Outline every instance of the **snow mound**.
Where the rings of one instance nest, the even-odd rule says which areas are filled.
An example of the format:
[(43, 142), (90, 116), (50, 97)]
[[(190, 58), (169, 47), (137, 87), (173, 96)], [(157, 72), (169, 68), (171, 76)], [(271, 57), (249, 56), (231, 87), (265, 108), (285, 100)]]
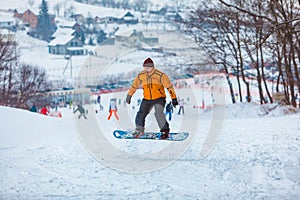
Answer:
[[(300, 199), (299, 170), (299, 140), (300, 136), (299, 121), (299, 114), (276, 117), (290, 109), (289, 107), (266, 105), (262, 106), (253, 104), (236, 104), (225, 107), (227, 114), (237, 119), (226, 120), (220, 137), (214, 148), (206, 158), (199, 158), (202, 144), (206, 137), (206, 131), (212, 126), (208, 122), (210, 116), (205, 113), (200, 113), (203, 118), (197, 120), (194, 109), (187, 106), (185, 115), (175, 115), (173, 120), (190, 119), (186, 121), (199, 120), (199, 128), (194, 140), (182, 156), (169, 166), (150, 173), (133, 174), (113, 169), (94, 159), (81, 142), (74, 127), (74, 114), (71, 109), (61, 107), (62, 118), (46, 116), (24, 110), (0, 106), (0, 119), (1, 123), (0, 136), (0, 157), (1, 161), (0, 170), (0, 199), (115, 199), (255, 199)], [(126, 141), (114, 140), (115, 143), (125, 142), (129, 149), (135, 149), (139, 148), (144, 152), (149, 151), (149, 146), (162, 145), (165, 141)], [(117, 121), (106, 121), (107, 111), (97, 113), (100, 124), (105, 127), (109, 126), (114, 127)], [(120, 106), (119, 112), (121, 120), (128, 110)], [(262, 108), (269, 110), (270, 117), (261, 117)], [(118, 155), (112, 158), (117, 162), (121, 162)], [(138, 182), (141, 187), (134, 187)], [(126, 166), (131, 163), (125, 161)], [(149, 158), (148, 162), (155, 160)], [(242, 115), (246, 119), (240, 119)], [(184, 143), (175, 143), (179, 145)]]
[(272, 117), (287, 115), (298, 113), (300, 112), (299, 109), (296, 108), (292, 106), (276, 104), (265, 104), (261, 105), (252, 103), (240, 103), (236, 104), (226, 105), (226, 117), (231, 118), (252, 118), (270, 116), (274, 116)]

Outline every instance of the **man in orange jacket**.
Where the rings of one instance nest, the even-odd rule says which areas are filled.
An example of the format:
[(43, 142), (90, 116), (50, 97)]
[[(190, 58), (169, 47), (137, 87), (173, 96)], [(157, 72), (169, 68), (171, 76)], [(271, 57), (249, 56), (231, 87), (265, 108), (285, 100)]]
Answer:
[(138, 88), (142, 85), (144, 97), (142, 101), (138, 112), (135, 119), (136, 129), (134, 135), (137, 138), (141, 137), (144, 133), (145, 125), (145, 118), (154, 106), (155, 112), (155, 116), (160, 129), (162, 139), (168, 139), (170, 130), (169, 125), (164, 114), (164, 108), (166, 103), (166, 99), (165, 88), (167, 89), (171, 97), (173, 106), (176, 107), (178, 103), (175, 91), (173, 86), (168, 76), (164, 73), (155, 68), (154, 69), (154, 64), (151, 58), (147, 58), (143, 64), (144, 70), (138, 74), (129, 90), (127, 96), (126, 101), (129, 105), (131, 102), (131, 98)]

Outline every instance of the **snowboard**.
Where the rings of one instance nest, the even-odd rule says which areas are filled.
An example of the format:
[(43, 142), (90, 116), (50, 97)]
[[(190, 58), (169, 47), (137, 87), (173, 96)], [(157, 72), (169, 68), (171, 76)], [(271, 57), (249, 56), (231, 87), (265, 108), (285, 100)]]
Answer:
[(173, 132), (169, 133), (169, 138), (165, 139), (161, 139), (160, 137), (162, 133), (160, 132), (146, 132), (139, 138), (134, 138), (133, 135), (134, 130), (115, 130), (113, 133), (114, 137), (120, 139), (142, 139), (155, 140), (159, 140), (178, 141), (182, 141), (186, 139), (189, 135), (189, 133), (187, 132)]

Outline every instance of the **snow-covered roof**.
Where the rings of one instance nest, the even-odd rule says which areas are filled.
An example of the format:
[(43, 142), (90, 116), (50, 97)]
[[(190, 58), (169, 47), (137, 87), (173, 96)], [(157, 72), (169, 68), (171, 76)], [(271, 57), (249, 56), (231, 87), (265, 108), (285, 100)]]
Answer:
[(75, 38), (75, 36), (65, 35), (61, 35), (59, 36), (53, 40), (47, 45), (49, 46), (64, 45), (66, 44), (70, 41)]
[(122, 30), (118, 30), (115, 34), (115, 36), (124, 37), (130, 37), (133, 33), (137, 33), (138, 32), (134, 29), (132, 30), (128, 30), (130, 31), (126, 30), (126, 31)]
[(17, 9), (17, 12), (20, 14), (22, 14), (29, 10), (31, 12), (36, 15), (38, 15), (39, 11), (39, 9), (37, 8), (29, 8), (31, 9), (26, 8), (22, 8), (20, 9), (21, 8)]
[(52, 35), (52, 37), (56, 38), (62, 35), (70, 36), (74, 34), (75, 30), (70, 28), (58, 28)]
[(0, 21), (3, 22), (14, 22), (15, 20), (12, 13), (2, 12), (0, 12)]
[(136, 20), (137, 18), (129, 16), (127, 16), (122, 18), (126, 21), (132, 20)]
[(71, 28), (75, 25), (76, 25), (77, 22), (75, 21), (65, 21), (67, 20), (63, 21), (58, 25), (61, 27)]
[(114, 10), (112, 11), (111, 9), (111, 12), (101, 12), (96, 14), (95, 16), (100, 17), (98, 18), (108, 17), (119, 18), (119, 19), (125, 16), (128, 12), (129, 11), (119, 10)]

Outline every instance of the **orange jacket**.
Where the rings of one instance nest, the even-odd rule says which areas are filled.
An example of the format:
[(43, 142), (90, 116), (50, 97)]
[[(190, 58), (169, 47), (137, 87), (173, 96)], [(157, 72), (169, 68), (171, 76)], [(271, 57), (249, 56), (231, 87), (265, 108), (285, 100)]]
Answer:
[(176, 94), (173, 86), (168, 76), (164, 73), (155, 68), (149, 73), (148, 74), (145, 70), (139, 73), (137, 77), (135, 78), (133, 83), (128, 92), (128, 95), (133, 96), (133, 95), (140, 86), (142, 84), (144, 99), (149, 100), (154, 100), (160, 98), (166, 98), (165, 89), (166, 87), (172, 99), (176, 98)]

